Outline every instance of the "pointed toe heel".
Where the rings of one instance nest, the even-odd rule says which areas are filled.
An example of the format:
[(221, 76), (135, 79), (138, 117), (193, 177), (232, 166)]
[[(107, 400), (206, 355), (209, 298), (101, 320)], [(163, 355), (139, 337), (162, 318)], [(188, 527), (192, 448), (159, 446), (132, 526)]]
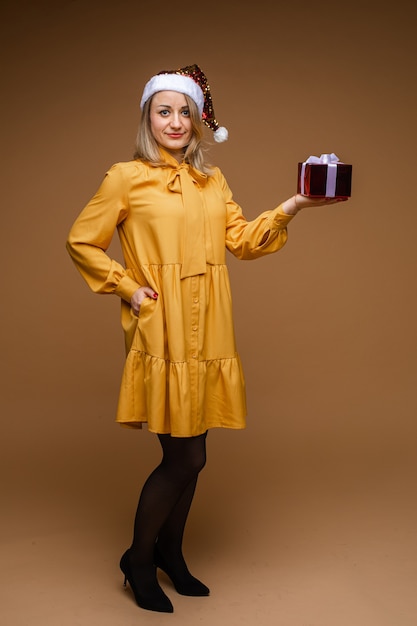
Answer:
[(169, 565), (156, 544), (155, 548), (154, 557), (155, 566), (162, 570), (171, 580), (176, 590), (180, 595), (198, 597), (209, 596), (210, 590), (205, 584), (190, 574), (185, 564), (182, 573), (176, 572), (174, 568)]
[(120, 559), (120, 568), (124, 576), (124, 586), (126, 589), (128, 581), (138, 606), (143, 609), (158, 612), (173, 613), (173, 606), (170, 600), (166, 595), (158, 583), (156, 575), (156, 568), (154, 567), (153, 577), (146, 583), (143, 581), (141, 586), (140, 575), (134, 576), (133, 569), (131, 565), (129, 550), (127, 550)]

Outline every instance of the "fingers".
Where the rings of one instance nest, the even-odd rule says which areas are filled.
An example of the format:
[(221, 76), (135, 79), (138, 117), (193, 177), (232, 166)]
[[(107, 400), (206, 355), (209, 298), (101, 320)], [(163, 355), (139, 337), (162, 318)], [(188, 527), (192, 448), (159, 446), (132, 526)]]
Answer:
[(315, 198), (311, 197), (297, 195), (297, 203), (300, 208), (316, 207), (321, 206), (325, 206), (342, 202), (349, 200), (347, 197), (319, 197)]
[(157, 299), (158, 297), (158, 293), (153, 290), (152, 288), (148, 287), (146, 289), (146, 294), (147, 296), (152, 298), (153, 299)]
[(338, 197), (336, 198), (325, 198), (325, 204), (333, 204), (346, 201), (349, 199), (346, 197)]
[(149, 297), (155, 300), (158, 298), (158, 294), (152, 288), (148, 286), (143, 286), (145, 287), (141, 287), (135, 291), (131, 298), (130, 304), (134, 314), (139, 315), (141, 305), (145, 298)]

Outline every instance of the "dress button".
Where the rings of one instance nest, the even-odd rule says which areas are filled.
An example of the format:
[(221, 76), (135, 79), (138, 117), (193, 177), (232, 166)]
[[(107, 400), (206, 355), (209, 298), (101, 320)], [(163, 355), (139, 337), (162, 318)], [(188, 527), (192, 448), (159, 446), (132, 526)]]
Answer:
[(198, 303), (199, 301), (200, 300), (196, 297), (193, 299), (194, 303)]
[(197, 357), (197, 354), (193, 354), (192, 357), (194, 359), (198, 358)]
[(194, 332), (198, 330), (198, 327), (197, 326), (193, 326), (192, 329)]

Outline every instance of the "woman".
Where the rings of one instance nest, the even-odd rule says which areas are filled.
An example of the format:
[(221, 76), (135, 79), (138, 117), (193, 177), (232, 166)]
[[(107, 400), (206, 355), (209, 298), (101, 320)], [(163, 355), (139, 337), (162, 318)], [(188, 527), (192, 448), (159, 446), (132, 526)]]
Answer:
[[(158, 436), (162, 449), (162, 461), (145, 482), (138, 504), (132, 543), (121, 559), (120, 566), (140, 608), (171, 613), (174, 608), (157, 581), (157, 567), (165, 571), (180, 594), (195, 596), (209, 596), (209, 588), (189, 573), (182, 551), (183, 533), (195, 490), (198, 476), (206, 461), (206, 438), (208, 429), (218, 427), (239, 429), (245, 427), (245, 395), (243, 375), (234, 337), (230, 289), (225, 259), (226, 248), (240, 259), (254, 259), (279, 250), (287, 241), (287, 224), (300, 209), (337, 200), (314, 200), (298, 195), (249, 222), (244, 217), (220, 171), (205, 164), (202, 152), (202, 121), (215, 132), (215, 140), (227, 139), (227, 131), (219, 126), (215, 118), (209, 87), (202, 71), (195, 65), (155, 75), (146, 85), (141, 103), (142, 118), (134, 161), (115, 164), (107, 173), (101, 186), (75, 222), (69, 235), (67, 247), (77, 267), (91, 288), (97, 293), (113, 293), (121, 297), (127, 356), (123, 375), (116, 421), (126, 426), (139, 428), (146, 422), (149, 430)], [(119, 233), (125, 268), (105, 254), (116, 228)]]

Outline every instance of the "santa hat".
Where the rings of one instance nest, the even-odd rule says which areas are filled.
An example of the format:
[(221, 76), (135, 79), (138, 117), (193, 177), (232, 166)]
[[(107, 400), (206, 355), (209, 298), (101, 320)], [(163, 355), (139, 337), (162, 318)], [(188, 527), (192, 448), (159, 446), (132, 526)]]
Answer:
[(196, 104), (202, 120), (214, 133), (214, 139), (218, 142), (222, 142), (228, 140), (228, 132), (226, 128), (220, 127), (215, 117), (210, 89), (207, 79), (205, 75), (198, 65), (194, 64), (177, 70), (163, 71), (152, 77), (145, 86), (140, 105), (142, 110), (145, 103), (156, 93), (160, 91), (175, 91), (189, 96)]

